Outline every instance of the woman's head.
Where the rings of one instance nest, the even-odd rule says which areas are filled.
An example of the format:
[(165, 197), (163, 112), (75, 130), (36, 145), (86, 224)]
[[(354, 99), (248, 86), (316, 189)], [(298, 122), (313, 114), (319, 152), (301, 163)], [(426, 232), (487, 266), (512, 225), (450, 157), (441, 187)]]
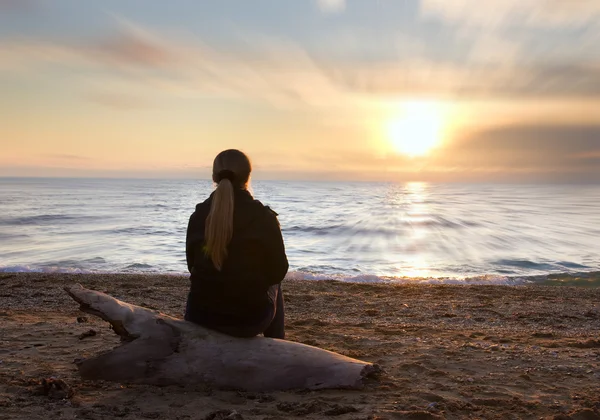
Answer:
[(241, 151), (234, 149), (229, 149), (219, 153), (214, 160), (213, 165), (213, 172), (212, 177), (214, 182), (219, 184), (222, 179), (227, 179), (231, 182), (233, 186), (245, 189), (247, 188), (252, 168), (249, 158)]
[(212, 197), (211, 208), (206, 220), (205, 231), (206, 253), (211, 259), (216, 269), (220, 271), (227, 256), (227, 247), (233, 235), (234, 193), (234, 188), (247, 189), (251, 171), (251, 164), (249, 159), (243, 152), (233, 149), (228, 149), (218, 154), (214, 160), (212, 179), (218, 185)]

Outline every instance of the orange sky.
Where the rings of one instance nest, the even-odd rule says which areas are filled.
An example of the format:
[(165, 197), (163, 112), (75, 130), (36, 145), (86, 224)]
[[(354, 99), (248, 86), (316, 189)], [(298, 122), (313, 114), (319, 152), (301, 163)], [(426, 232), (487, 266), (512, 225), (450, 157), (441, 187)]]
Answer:
[(215, 153), (233, 147), (246, 151), (255, 163), (255, 178), (436, 181), (600, 181), (600, 60), (595, 41), (600, 39), (600, 6), (566, 7), (561, 15), (545, 12), (544, 0), (533, 0), (526, 7), (517, 1), (493, 2), (474, 13), (467, 0), (448, 3), (429, 0), (407, 2), (402, 10), (395, 2), (383, 1), (367, 9), (363, 1), (295, 2), (288, 9), (258, 0), (253, 10), (245, 6), (189, 5), (162, 11), (133, 3), (107, 2), (101, 9), (96, 5), (31, 0), (26, 8), (2, 3), (0, 17), (0, 146), (0, 176), (64, 176), (207, 177)]

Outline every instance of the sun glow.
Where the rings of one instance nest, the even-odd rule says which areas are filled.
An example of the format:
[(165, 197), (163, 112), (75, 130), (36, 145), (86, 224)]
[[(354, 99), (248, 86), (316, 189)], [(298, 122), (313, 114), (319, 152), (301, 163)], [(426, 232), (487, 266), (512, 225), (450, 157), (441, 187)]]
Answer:
[(401, 112), (392, 118), (387, 127), (387, 134), (395, 150), (400, 153), (413, 157), (426, 155), (442, 143), (444, 124), (444, 113), (440, 103), (432, 101), (412, 101), (406, 102), (401, 106)]

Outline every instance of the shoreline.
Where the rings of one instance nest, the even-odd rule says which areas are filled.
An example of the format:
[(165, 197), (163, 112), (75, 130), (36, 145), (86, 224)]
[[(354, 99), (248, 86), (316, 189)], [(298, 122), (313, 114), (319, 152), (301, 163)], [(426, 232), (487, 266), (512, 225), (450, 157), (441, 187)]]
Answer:
[[(454, 285), (458, 286), (471, 285), (525, 286), (529, 285), (591, 287), (600, 287), (600, 270), (592, 269), (587, 271), (552, 272), (541, 274), (508, 274), (504, 275), (498, 274), (486, 274), (471, 276), (432, 276), (428, 277), (418, 276), (404, 276), (403, 277), (368, 275), (318, 274), (309, 272), (291, 271), (286, 275), (285, 282), (296, 281), (334, 281), (349, 284), (428, 285)], [(93, 276), (160, 276), (182, 278), (188, 278), (190, 274), (186, 272), (116, 271), (88, 271), (81, 269), (53, 269), (49, 270), (37, 269), (25, 269), (25, 266), (14, 266), (10, 267), (0, 267), (0, 276), (23, 275)], [(8, 268), (13, 270), (3, 271)]]
[[(379, 364), (384, 370), (380, 378), (359, 391), (330, 390), (314, 392), (296, 391), (258, 394), (197, 388), (143, 386), (80, 380), (72, 360), (118, 345), (119, 339), (102, 320), (88, 315), (85, 323), (76, 322), (83, 314), (61, 288), (74, 282), (110, 294), (129, 303), (145, 306), (181, 318), (188, 286), (188, 277), (172, 275), (118, 274), (0, 273), (0, 419), (45, 419), (50, 412), (55, 418), (142, 418), (215, 419), (227, 417), (222, 413), (236, 411), (242, 419), (283, 419), (304, 417), (314, 419), (450, 419), (471, 418), (600, 419), (600, 288), (532, 285), (481, 285), (352, 283), (327, 280), (317, 281), (287, 280), (283, 283), (286, 306), (287, 338)], [(65, 381), (74, 392), (72, 397), (44, 391), (40, 380), (51, 377)], [(79, 338), (91, 329), (96, 335)]]

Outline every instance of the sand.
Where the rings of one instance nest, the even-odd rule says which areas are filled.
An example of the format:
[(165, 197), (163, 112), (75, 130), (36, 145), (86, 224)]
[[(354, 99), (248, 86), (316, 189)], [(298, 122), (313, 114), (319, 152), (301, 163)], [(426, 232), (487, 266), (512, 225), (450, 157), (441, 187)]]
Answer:
[(469, 419), (600, 419), (600, 288), (545, 286), (484, 286), (355, 284), (326, 281), (285, 281), (288, 338), (380, 364), (384, 372), (359, 391), (339, 390), (256, 393), (211, 389), (200, 384), (195, 387), (158, 387), (80, 380), (73, 360), (117, 345), (119, 339), (104, 321), (78, 311), (78, 306), (62, 290), (62, 286), (77, 282), (129, 302), (154, 308), (175, 316), (182, 316), (188, 281), (185, 277), (124, 275), (0, 274), (0, 419), (269, 419)]

